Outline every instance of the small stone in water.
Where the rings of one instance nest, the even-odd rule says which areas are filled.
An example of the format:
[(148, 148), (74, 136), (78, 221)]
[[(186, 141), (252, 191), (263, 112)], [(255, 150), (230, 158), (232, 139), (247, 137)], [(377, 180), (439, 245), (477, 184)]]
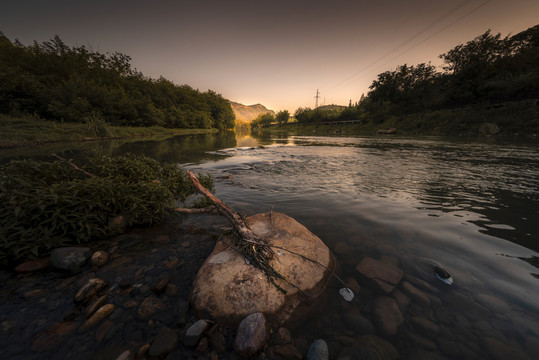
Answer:
[(451, 285), (453, 284), (453, 280), (451, 276), (448, 272), (441, 268), (437, 266), (433, 268), (434, 269), (436, 277), (443, 282), (449, 285)]
[(349, 302), (353, 300), (355, 295), (354, 294), (352, 290), (348, 288), (341, 288), (339, 291), (339, 293), (344, 299), (345, 300)]
[(245, 258), (244, 257), (245, 261), (245, 262), (248, 266), (250, 263), (249, 259)]

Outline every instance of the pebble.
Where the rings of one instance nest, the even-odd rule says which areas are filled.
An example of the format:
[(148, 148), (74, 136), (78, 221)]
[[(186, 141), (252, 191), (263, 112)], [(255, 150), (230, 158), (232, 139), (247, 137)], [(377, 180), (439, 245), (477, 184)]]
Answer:
[(179, 287), (171, 283), (168, 283), (165, 288), (165, 294), (168, 296), (177, 296), (179, 292)]
[(225, 353), (226, 351), (226, 339), (224, 335), (219, 331), (212, 331), (210, 335), (209, 340), (211, 345), (217, 352), (221, 353)]
[(257, 352), (265, 343), (267, 336), (266, 321), (265, 316), (261, 313), (253, 313), (243, 319), (238, 326), (236, 337), (233, 344), (234, 349), (240, 356), (248, 358)]
[(79, 332), (84, 332), (94, 327), (95, 326), (114, 311), (115, 307), (113, 304), (106, 304), (101, 307), (87, 320), (83, 323), (79, 329)]
[(283, 345), (287, 344), (292, 343), (292, 338), (290, 333), (288, 329), (283, 327), (281, 327), (277, 329), (277, 330), (273, 335), (271, 341), (272, 345)]
[(51, 259), (50, 257), (46, 257), (41, 259), (31, 260), (23, 263), (17, 266), (14, 270), (19, 273), (25, 273), (34, 272), (46, 269), (50, 267), (51, 265)]
[(74, 298), (75, 303), (85, 303), (91, 300), (95, 296), (103, 290), (107, 285), (105, 281), (98, 278), (92, 278), (77, 292)]
[(508, 344), (497, 340), (493, 338), (488, 337), (483, 340), (484, 346), (488, 353), (496, 360), (503, 360), (507, 359), (516, 360), (525, 359), (529, 359), (523, 352), (516, 348), (511, 346)]
[(411, 301), (409, 297), (408, 297), (401, 291), (397, 288), (394, 288), (390, 295), (396, 300), (398, 304), (400, 309), (402, 312), (406, 311)]
[(163, 276), (151, 287), (151, 291), (157, 294), (158, 294), (162, 293), (169, 282), (169, 280), (168, 276)]
[(198, 344), (194, 352), (195, 355), (203, 355), (208, 351), (209, 345), (208, 338), (206, 337), (202, 337), (198, 343)]
[(172, 330), (166, 326), (165, 326), (160, 329), (157, 335), (149, 350), (148, 354), (152, 357), (160, 357), (165, 355), (175, 349), (178, 344), (179, 338), (177, 334)]
[(156, 314), (166, 309), (165, 303), (158, 298), (152, 295), (143, 300), (139, 306), (137, 311), (137, 315), (140, 319), (145, 320), (149, 319)]
[(328, 346), (325, 340), (321, 339), (318, 339), (313, 342), (310, 346), (308, 351), (306, 357), (307, 360), (328, 360), (329, 358), (329, 351)]
[(141, 360), (145, 359), (145, 356), (151, 346), (150, 344), (144, 344), (138, 349), (135, 358), (137, 360)]
[(87, 318), (88, 318), (98, 309), (105, 304), (107, 299), (107, 295), (103, 295), (92, 302), (88, 307), (83, 310), (83, 315)]
[(209, 323), (205, 320), (200, 319), (188, 328), (183, 339), (183, 344), (186, 346), (192, 347), (196, 346), (205, 330), (209, 327)]
[(102, 250), (94, 252), (94, 253), (91, 258), (91, 264), (94, 266), (98, 267), (102, 266), (107, 263), (107, 262), (109, 258), (109, 254), (105, 251), (100, 251)]
[(102, 341), (108, 332), (113, 326), (114, 324), (112, 321), (108, 320), (106, 320), (101, 324), (97, 330), (96, 329), (95, 336), (97, 341)]

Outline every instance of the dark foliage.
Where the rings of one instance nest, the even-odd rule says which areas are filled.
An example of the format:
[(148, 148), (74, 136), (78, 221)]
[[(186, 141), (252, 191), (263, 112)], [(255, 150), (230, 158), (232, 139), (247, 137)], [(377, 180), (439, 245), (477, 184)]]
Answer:
[[(105, 157), (90, 161), (82, 167), (95, 177), (91, 177), (75, 169), (65, 162), (15, 161), (0, 167), (0, 266), (5, 266), (12, 262), (18, 262), (33, 257), (43, 256), (54, 248), (68, 244), (79, 244), (113, 235), (121, 230), (110, 219), (122, 215), (128, 226), (158, 223), (177, 206), (177, 201), (185, 202), (190, 195), (196, 194), (196, 190), (187, 177), (185, 171), (172, 163), (161, 164), (152, 158), (129, 156)], [(209, 175), (199, 175), (200, 181), (209, 189), (213, 188), (213, 181)]]
[(12, 42), (0, 32), (0, 113), (15, 116), (33, 115), (44, 119), (71, 122), (84, 122), (89, 117), (96, 118), (96, 114), (110, 125), (148, 126), (157, 125), (173, 128), (209, 128), (226, 129), (234, 127), (234, 114), (227, 100), (213, 91), (201, 92), (186, 85), (178, 86), (162, 77), (156, 80), (146, 77), (131, 67), (129, 56), (120, 53), (106, 54), (88, 50), (85, 46), (69, 47), (57, 36), (52, 40), (27, 46), (16, 41)]

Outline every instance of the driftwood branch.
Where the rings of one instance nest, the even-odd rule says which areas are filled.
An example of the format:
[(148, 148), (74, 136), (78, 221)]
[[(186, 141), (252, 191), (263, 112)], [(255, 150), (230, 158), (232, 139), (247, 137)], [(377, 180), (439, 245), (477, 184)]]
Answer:
[(273, 251), (267, 244), (265, 240), (252, 231), (246, 222), (237, 212), (232, 209), (221, 200), (216, 197), (208, 190), (203, 186), (193, 172), (187, 169), (187, 174), (190, 179), (197, 190), (211, 202), (216, 207), (218, 212), (229, 220), (234, 228), (239, 238), (239, 241), (244, 241), (246, 246), (253, 247), (254, 252), (259, 254), (267, 260), (273, 258)]
[(89, 177), (95, 177), (95, 175), (88, 172), (80, 168), (76, 165), (64, 158), (54, 153), (50, 154), (54, 157), (55, 157), (61, 161), (65, 162), (66, 163), (78, 171), (83, 173), (84, 174)]

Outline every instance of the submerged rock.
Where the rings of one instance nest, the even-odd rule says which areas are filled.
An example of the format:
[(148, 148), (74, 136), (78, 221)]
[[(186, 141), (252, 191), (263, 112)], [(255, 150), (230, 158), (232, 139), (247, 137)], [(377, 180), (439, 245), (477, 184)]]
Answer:
[(255, 233), (264, 238), (271, 244), (300, 254), (321, 263), (326, 268), (284, 250), (275, 249), (275, 256), (270, 263), (288, 282), (277, 280), (278, 285), (285, 290), (286, 294), (280, 291), (269, 281), (264, 273), (253, 266), (246, 264), (244, 258), (228, 245), (232, 243), (232, 238), (225, 238), (225, 242), (219, 241), (197, 274), (191, 295), (192, 308), (200, 318), (209, 318), (224, 322), (236, 324), (247, 315), (257, 312), (263, 312), (271, 322), (279, 324), (288, 319), (303, 299), (296, 286), (309, 296), (317, 296), (324, 287), (334, 266), (334, 260), (332, 254), (322, 241), (303, 226), (285, 214), (277, 213), (266, 213), (252, 216), (247, 219), (248, 224)]
[(398, 330), (398, 327), (402, 324), (404, 319), (402, 314), (399, 309), (398, 305), (394, 299), (390, 297), (385, 296), (383, 297), (379, 297), (374, 300), (374, 319), (376, 324), (378, 328), (384, 335), (388, 336), (392, 336), (396, 334)]
[(401, 280), (404, 274), (401, 269), (389, 263), (388, 263), (368, 257), (366, 257), (357, 265), (356, 270), (364, 277), (373, 282), (380, 291), (389, 294), (393, 289)]
[(313, 342), (310, 346), (306, 357), (307, 359), (308, 360), (328, 360), (329, 358), (329, 351), (327, 343), (322, 339), (318, 339)]

